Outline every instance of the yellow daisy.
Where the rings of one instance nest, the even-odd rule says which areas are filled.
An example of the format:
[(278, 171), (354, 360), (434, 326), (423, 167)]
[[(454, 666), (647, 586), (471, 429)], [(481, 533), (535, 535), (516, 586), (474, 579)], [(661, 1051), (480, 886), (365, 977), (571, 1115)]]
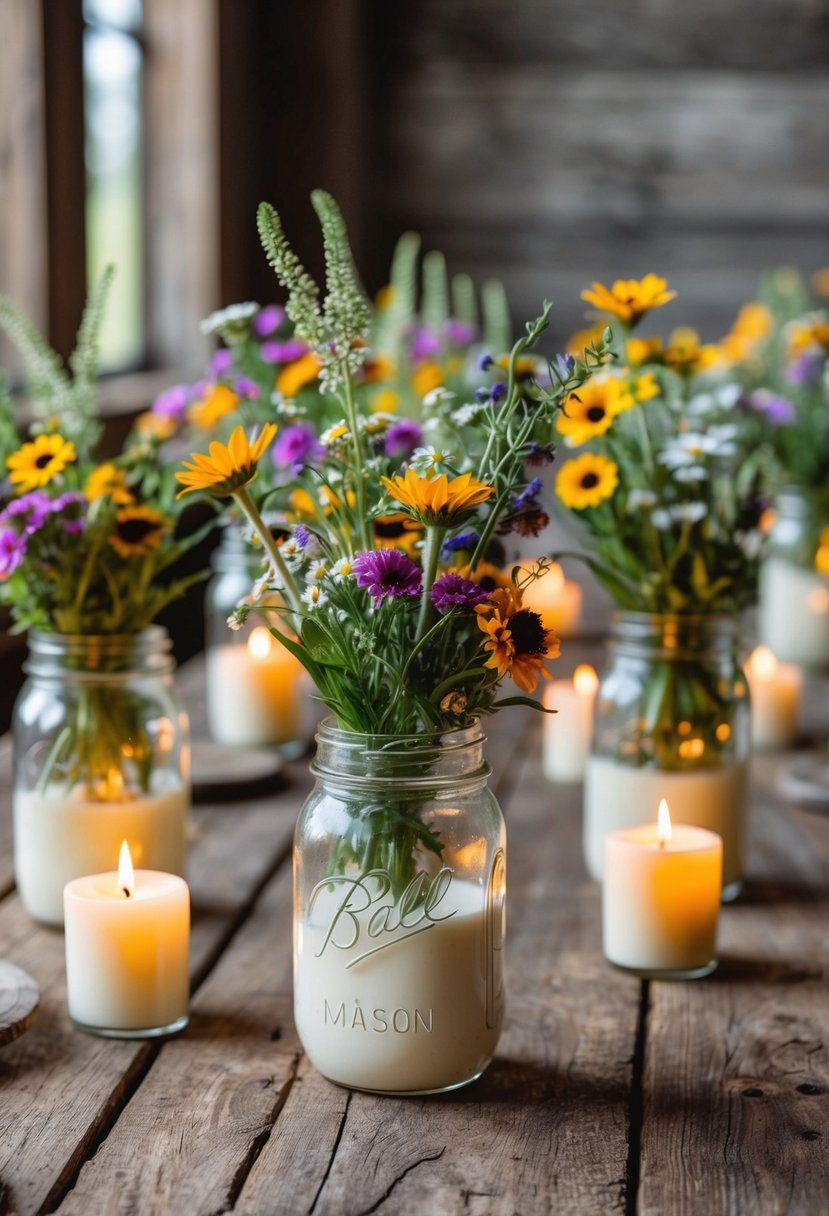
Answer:
[(251, 442), (240, 425), (235, 428), (227, 445), (215, 441), (210, 444), (209, 455), (192, 454), (190, 463), (184, 461), (184, 470), (176, 473), (176, 478), (185, 488), (179, 492), (178, 498), (192, 491), (207, 491), (212, 497), (223, 498), (251, 482), (256, 476), (259, 461), (272, 442), (277, 430), (276, 424), (268, 423), (263, 428), (258, 437)]
[(439, 364), (431, 362), (423, 362), (414, 372), (412, 376), (412, 386), (416, 395), (421, 398), (434, 389), (440, 387), (443, 383), (443, 372)]
[(576, 358), (582, 358), (586, 350), (594, 345), (602, 339), (606, 327), (599, 325), (580, 330), (572, 334), (568, 339), (566, 345), (566, 353)]
[(739, 311), (731, 330), (722, 341), (720, 345), (724, 358), (729, 362), (739, 362), (745, 359), (760, 342), (773, 331), (774, 322), (770, 312), (763, 304), (753, 301), (743, 306)]
[(433, 478), (422, 476), (408, 468), (404, 476), (398, 475), (391, 479), (385, 477), (381, 479), (390, 496), (406, 507), (413, 516), (427, 525), (439, 524), (444, 526), (457, 520), (488, 499), (494, 492), (494, 487), (475, 480), (469, 472), (450, 480), (445, 473)]
[(167, 415), (146, 411), (138, 416), (134, 424), (134, 431), (143, 436), (153, 437), (163, 442), (174, 434), (177, 428), (177, 424), (173, 418)]
[(646, 363), (661, 362), (663, 354), (663, 345), (661, 339), (657, 337), (649, 338), (630, 338), (626, 344), (626, 357), (629, 364), (635, 367)]
[(399, 403), (399, 396), (394, 390), (386, 388), (379, 391), (373, 398), (371, 402), (371, 408), (373, 412), (394, 413), (398, 409)]
[(58, 433), (38, 434), (33, 441), (24, 444), (7, 458), (6, 464), (9, 471), (9, 479), (16, 487), (18, 493), (23, 494), (46, 485), (76, 459), (74, 443), (66, 440)]
[(289, 398), (293, 397), (299, 392), (301, 388), (317, 379), (321, 366), (321, 362), (313, 352), (308, 352), (295, 361), (284, 366), (277, 376), (275, 387), (276, 391)]
[(556, 478), (556, 492), (566, 507), (576, 510), (597, 506), (603, 501), (611, 497), (618, 484), (618, 468), (615, 462), (604, 456), (593, 453), (585, 453), (563, 465)]
[(126, 476), (126, 470), (119, 468), (113, 463), (107, 462), (92, 470), (87, 479), (84, 489), (85, 497), (91, 502), (108, 496), (115, 504), (124, 505), (131, 503), (134, 498), (127, 487)]
[(594, 306), (602, 312), (607, 313), (632, 326), (646, 313), (671, 301), (676, 297), (676, 292), (667, 290), (667, 280), (654, 274), (649, 274), (640, 280), (616, 280), (609, 289), (599, 282), (594, 282), (590, 290), (586, 290), (581, 293), (581, 298)]
[(614, 418), (623, 409), (622, 397), (624, 389), (620, 382), (610, 379), (593, 379), (567, 397), (556, 420), (556, 428), (567, 440), (569, 446), (578, 446), (607, 432)]
[(660, 390), (659, 384), (653, 372), (646, 372), (634, 378), (633, 387), (633, 393), (636, 399), (640, 404), (660, 395)]
[(209, 430), (213, 429), (218, 422), (236, 409), (239, 404), (240, 398), (227, 387), (223, 385), (213, 385), (207, 391), (202, 399), (191, 404), (187, 412), (188, 420), (194, 425), (202, 429)]
[(823, 319), (819, 313), (814, 315), (792, 323), (787, 328), (786, 334), (789, 358), (794, 358), (814, 348), (821, 347), (829, 351), (829, 321)]
[(125, 559), (143, 556), (151, 550), (159, 546), (168, 524), (165, 517), (147, 506), (125, 506), (116, 514), (115, 531), (109, 538), (109, 542), (119, 555)]
[(381, 516), (373, 519), (373, 526), (375, 547), (379, 549), (402, 549), (408, 556), (414, 557), (423, 538), (423, 528), (418, 522), (403, 512)]
[(674, 330), (670, 337), (669, 343), (664, 352), (664, 363), (681, 375), (691, 376), (716, 364), (721, 358), (720, 348), (714, 345), (701, 345), (698, 333), (693, 328), (684, 327)]

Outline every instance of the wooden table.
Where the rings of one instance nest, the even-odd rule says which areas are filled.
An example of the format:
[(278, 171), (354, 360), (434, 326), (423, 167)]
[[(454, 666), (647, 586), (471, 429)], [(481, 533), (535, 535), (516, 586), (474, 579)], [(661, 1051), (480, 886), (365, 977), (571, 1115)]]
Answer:
[[(497, 1058), (479, 1083), (448, 1096), (398, 1100), (348, 1092), (322, 1080), (305, 1058), (295, 1035), (291, 1010), (291, 830), (309, 782), (304, 764), (292, 766), (284, 791), (254, 801), (197, 807), (192, 814), (192, 1021), (185, 1035), (162, 1044), (109, 1041), (77, 1033), (66, 1018), (63, 937), (31, 924), (12, 890), (8, 744), (1, 743), (0, 955), (30, 970), (42, 988), (42, 1004), (34, 1029), (0, 1051), (0, 1213), (123, 1214), (315, 1213), (348, 1216), (387, 1213), (486, 1216), (637, 1213), (706, 1216), (829, 1212), (829, 819), (785, 808), (773, 794), (774, 761), (755, 762), (750, 880), (744, 899), (723, 911), (719, 971), (697, 983), (641, 983), (610, 968), (601, 957), (598, 890), (587, 878), (580, 857), (580, 789), (546, 784), (539, 769), (540, 724), (532, 713), (501, 714), (489, 747), (497, 791), (509, 823), (508, 1012)], [(195, 703), (201, 681), (197, 669), (185, 682)]]

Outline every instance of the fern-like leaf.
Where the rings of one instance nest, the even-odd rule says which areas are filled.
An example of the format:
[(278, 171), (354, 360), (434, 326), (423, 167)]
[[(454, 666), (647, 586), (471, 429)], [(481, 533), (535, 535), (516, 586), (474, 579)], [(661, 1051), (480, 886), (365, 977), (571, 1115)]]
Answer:
[(324, 307), (325, 315), (332, 329), (334, 340), (344, 345), (343, 353), (351, 348), (356, 339), (367, 343), (371, 319), (371, 307), (358, 277), (349, 243), (345, 222), (335, 201), (327, 192), (317, 189), (312, 192), (311, 199), (322, 228), (326, 273), (327, 294)]
[(42, 418), (58, 412), (68, 401), (71, 391), (71, 384), (58, 355), (49, 346), (26, 314), (5, 297), (0, 297), (0, 326), (19, 349), (23, 357), (26, 368), (28, 387), (34, 409)]
[(5, 469), (6, 458), (21, 445), (21, 437), (15, 422), (13, 405), (4, 373), (0, 369), (0, 468)]
[(379, 315), (375, 340), (376, 349), (382, 354), (393, 355), (399, 350), (403, 334), (415, 315), (417, 304), (417, 268), (421, 241), (419, 235), (413, 232), (406, 232), (399, 238), (393, 254), (389, 277), (390, 299), (387, 305)]
[(423, 258), (423, 288), (421, 310), (423, 324), (435, 334), (442, 334), (449, 315), (449, 289), (444, 255), (438, 251), (430, 251)]
[(489, 280), (483, 284), (481, 291), (484, 323), (483, 340), (488, 349), (497, 355), (509, 349), (511, 342), (511, 326), (508, 302), (503, 284), (498, 280)]
[(454, 317), (471, 325), (477, 326), (478, 320), (478, 311), (474, 284), (469, 274), (455, 274), (452, 280), (452, 305)]
[(322, 332), (319, 300), (319, 289), (313, 278), (308, 274), (286, 238), (279, 215), (275, 208), (263, 201), (257, 210), (257, 225), (261, 242), (267, 258), (279, 281), (288, 293), (286, 311), (301, 335), (314, 345), (325, 339)]

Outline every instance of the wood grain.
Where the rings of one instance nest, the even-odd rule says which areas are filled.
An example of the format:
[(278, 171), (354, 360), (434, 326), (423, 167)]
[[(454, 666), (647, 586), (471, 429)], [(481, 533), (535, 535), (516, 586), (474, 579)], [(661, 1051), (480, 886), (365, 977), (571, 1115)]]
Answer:
[(40, 995), (36, 984), (28, 973), (4, 959), (0, 959), (0, 1047), (13, 1041), (30, 1028), (34, 1021), (39, 1003)]

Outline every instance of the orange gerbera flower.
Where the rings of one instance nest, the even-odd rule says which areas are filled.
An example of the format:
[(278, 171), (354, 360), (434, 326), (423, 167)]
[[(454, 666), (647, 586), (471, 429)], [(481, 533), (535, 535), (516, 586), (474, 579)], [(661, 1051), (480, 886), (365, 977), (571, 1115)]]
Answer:
[(515, 589), (504, 588), (492, 592), (487, 603), (477, 606), (476, 611), (479, 626), (486, 636), (483, 649), (490, 654), (484, 665), (497, 671), (499, 679), (508, 674), (522, 691), (530, 693), (536, 689), (539, 677), (552, 679), (543, 663), (558, 657), (560, 651), (559, 642), (553, 631), (545, 629), (540, 613), (521, 606), (520, 597)]
[(609, 288), (598, 282), (593, 283), (591, 289), (582, 292), (580, 297), (602, 312), (607, 313), (632, 326), (636, 324), (644, 314), (673, 300), (676, 296), (676, 292), (667, 290), (667, 280), (654, 274), (646, 274), (642, 280), (617, 280)]
[(471, 473), (462, 474), (450, 480), (444, 473), (434, 477), (425, 477), (408, 468), (404, 476), (397, 475), (393, 478), (381, 477), (382, 482), (390, 496), (406, 507), (413, 516), (427, 525), (439, 524), (445, 526), (452, 522), (457, 522), (478, 505), (486, 501), (494, 492), (494, 487), (473, 479)]
[(263, 428), (258, 437), (251, 442), (240, 425), (235, 428), (227, 445), (215, 441), (210, 444), (209, 455), (192, 454), (190, 463), (184, 461), (184, 471), (176, 472), (176, 478), (185, 488), (179, 492), (178, 498), (192, 491), (206, 491), (213, 497), (224, 498), (251, 482), (256, 476), (259, 460), (272, 442), (277, 430), (276, 424), (268, 423)]
[(223, 418), (234, 411), (239, 404), (240, 399), (234, 392), (224, 385), (217, 384), (209, 387), (205, 393), (202, 399), (191, 404), (187, 412), (188, 420), (194, 425), (202, 429), (211, 430)]

